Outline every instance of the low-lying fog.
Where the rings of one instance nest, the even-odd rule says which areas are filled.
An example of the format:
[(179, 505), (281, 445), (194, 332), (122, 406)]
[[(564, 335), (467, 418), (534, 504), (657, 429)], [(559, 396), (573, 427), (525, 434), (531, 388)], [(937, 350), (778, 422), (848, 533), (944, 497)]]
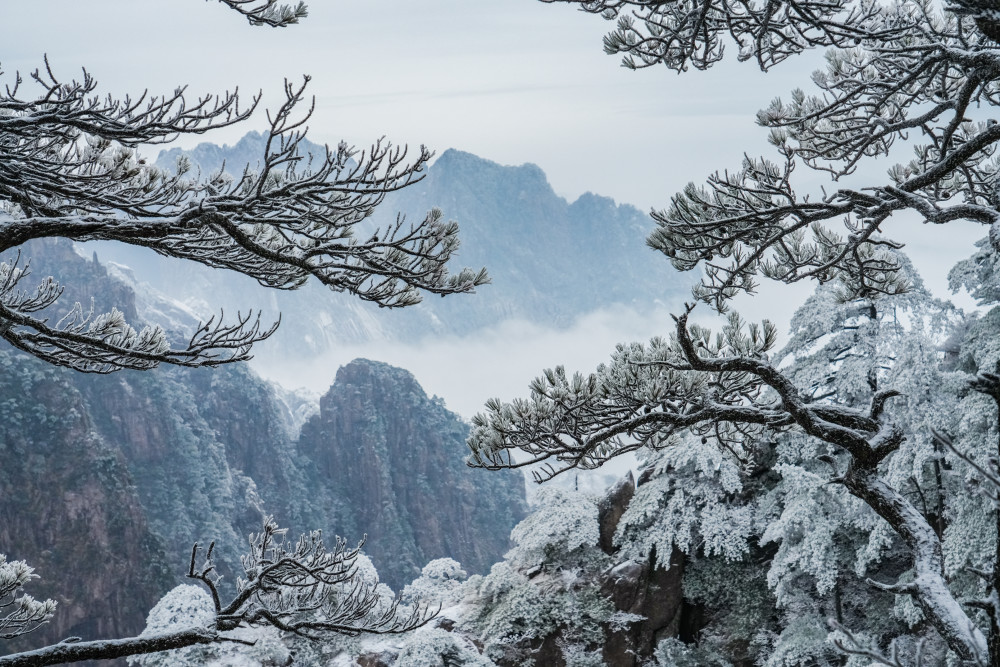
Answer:
[(445, 336), (426, 339), (413, 343), (379, 342), (340, 346), (314, 359), (297, 363), (276, 360), (277, 355), (269, 354), (266, 341), (258, 345), (251, 365), (261, 375), (291, 389), (303, 387), (322, 394), (328, 389), (339, 367), (358, 357), (381, 361), (410, 370), (428, 394), (443, 398), (448, 408), (468, 419), (481, 410), (489, 398), (498, 397), (506, 401), (528, 394), (528, 383), (544, 369), (563, 364), (570, 371), (590, 372), (609, 357), (616, 343), (644, 339), (668, 333), (672, 325), (668, 308), (639, 313), (622, 305), (589, 313), (566, 330), (556, 330), (524, 321), (507, 321), (499, 326), (468, 337)]

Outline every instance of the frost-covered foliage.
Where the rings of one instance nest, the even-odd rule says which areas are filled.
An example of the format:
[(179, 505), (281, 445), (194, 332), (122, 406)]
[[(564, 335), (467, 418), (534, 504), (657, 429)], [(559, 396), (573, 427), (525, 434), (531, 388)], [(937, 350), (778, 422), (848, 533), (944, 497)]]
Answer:
[(610, 602), (577, 573), (569, 572), (565, 575), (559, 572), (540, 573), (531, 578), (513, 569), (506, 563), (499, 563), (481, 582), (474, 602), (482, 606), (482, 614), (476, 624), (480, 630), (480, 636), (485, 645), (485, 654), (497, 661), (509, 662), (520, 660), (532, 665), (531, 648), (558, 632), (568, 644), (591, 645), (604, 635), (600, 624), (609, 619), (614, 612)]
[[(680, 320), (671, 348), (656, 340), (647, 348), (619, 346), (614, 365), (601, 368), (592, 387), (554, 375), (546, 400), (564, 401), (563, 439), (625, 432), (650, 444), (637, 490), (619, 523), (615, 541), (626, 559), (682, 553), (684, 598), (699, 609), (694, 635), (701, 658), (779, 667), (845, 664), (844, 651), (860, 654), (862, 644), (902, 655), (920, 645), (925, 660), (942, 661), (958, 652), (974, 656), (986, 652), (986, 617), (961, 609), (957, 600), (980, 598), (988, 589), (968, 568), (990, 571), (997, 546), (990, 495), (968, 492), (980, 473), (961, 459), (972, 456), (985, 470), (996, 435), (996, 408), (982, 392), (969, 392), (969, 371), (1000, 359), (996, 334), (929, 295), (903, 255), (892, 259), (910, 288), (905, 294), (849, 300), (836, 285), (822, 285), (793, 318), (790, 343), (771, 359), (725, 344), (708, 345), (709, 336)], [(539, 402), (517, 415), (514, 407), (504, 428), (514, 434), (522, 426), (546, 428)], [(514, 592), (523, 584), (514, 568), (495, 571), (493, 581)], [(682, 430), (683, 420), (731, 421), (726, 429)], [(661, 407), (650, 399), (658, 383), (676, 382), (656, 399), (677, 402)], [(867, 432), (872, 444), (854, 445), (850, 439)], [(849, 646), (838, 639), (850, 636), (862, 643)], [(744, 387), (744, 393), (722, 394), (733, 387)], [(614, 408), (628, 419), (614, 422)], [(736, 374), (760, 377), (759, 385)], [(576, 429), (570, 419), (589, 422)]]
[[(899, 246), (881, 235), (883, 222), (902, 212), (913, 212), (932, 223), (945, 224), (961, 219), (994, 226), (998, 220), (996, 147), (1000, 131), (979, 107), (997, 107), (997, 44), (1000, 28), (994, 3), (977, 0), (918, 0), (769, 3), (731, 3), (708, 0), (698, 4), (628, 0), (546, 0), (571, 2), (618, 23), (604, 41), (607, 52), (624, 54), (626, 67), (661, 64), (678, 71), (709, 68), (723, 58), (727, 41), (741, 60), (754, 59), (763, 71), (808, 49), (828, 48), (825, 63), (807, 89), (795, 89), (756, 114), (776, 149), (770, 156), (745, 156), (741, 165), (712, 174), (703, 185), (690, 183), (652, 215), (659, 226), (647, 240), (680, 270), (703, 269), (696, 296), (723, 311), (736, 293), (753, 291), (760, 277), (787, 282), (802, 280), (837, 281), (846, 300), (898, 293), (909, 287), (892, 250)], [(913, 150), (912, 159), (889, 167), (887, 177), (870, 178), (858, 188), (835, 182), (875, 157), (891, 157), (900, 143)], [(832, 177), (831, 190), (802, 193), (796, 186), (797, 170), (804, 166)], [(1000, 240), (998, 226), (990, 236)]]
[[(207, 667), (275, 667), (287, 664), (291, 656), (287, 647), (282, 643), (279, 632), (272, 627), (238, 629), (231, 634), (236, 638), (253, 644), (228, 642), (197, 646), (131, 657), (128, 664), (139, 667), (186, 667), (192, 665), (203, 665)], [(205, 589), (194, 585), (181, 585), (167, 593), (150, 611), (145, 628), (141, 636), (147, 637), (191, 627), (207, 626), (214, 621), (215, 611), (211, 597)]]
[(471, 640), (458, 633), (435, 628), (422, 628), (407, 636), (402, 645), (394, 664), (416, 667), (438, 667), (442, 665), (454, 665), (458, 667), (495, 667), (495, 663), (479, 652)]
[[(405, 634), (393, 636), (375, 635), (342, 636), (318, 642), (287, 635), (283, 639), (295, 656), (296, 664), (325, 665), (332, 667), (353, 667), (365, 656), (379, 656), (379, 660), (398, 666), (433, 667), (448, 665), (475, 667), (496, 667), (475, 644), (477, 634), (466, 627), (475, 613), (464, 601), (468, 594), (465, 583), (467, 574), (457, 562), (447, 557), (429, 562), (419, 577), (406, 587), (400, 597), (404, 610), (419, 604), (442, 607), (437, 621)], [(393, 603), (392, 591), (378, 582), (378, 575), (363, 554), (359, 559), (359, 578), (368, 585), (377, 584), (385, 604)]]
[[(648, 480), (618, 535), (626, 549), (672, 548), (686, 553), (689, 562), (761, 563), (776, 609), (752, 642), (759, 665), (815, 665), (871, 662), (900, 666), (923, 651), (923, 664), (1000, 664), (1000, 563), (996, 563), (1000, 474), (997, 416), (1000, 400), (1000, 310), (972, 322), (926, 294), (895, 242), (883, 236), (884, 223), (903, 213), (940, 225), (963, 219), (989, 226), (989, 241), (951, 277), (985, 303), (997, 300), (994, 265), (1000, 252), (999, 125), (990, 117), (1000, 104), (1000, 15), (994, 2), (916, 0), (758, 3), (565, 0), (618, 23), (604, 44), (630, 67), (708, 68), (722, 59), (727, 41), (764, 70), (813, 47), (830, 48), (808, 91), (796, 89), (756, 115), (777, 151), (771, 157), (746, 156), (739, 168), (716, 172), (703, 185), (689, 184), (652, 215), (658, 226), (647, 241), (678, 269), (702, 272), (693, 296), (724, 313), (734, 295), (753, 292), (760, 277), (786, 282), (815, 278), (821, 287), (794, 320), (787, 350), (772, 360), (767, 327), (755, 332), (730, 324), (717, 344), (687, 320), (693, 306), (677, 317), (676, 335), (645, 344), (618, 345), (610, 362), (588, 376), (549, 370), (532, 385), (530, 398), (488, 404), (469, 440), (475, 462), (488, 467), (515, 467), (523, 461), (551, 463), (550, 473), (598, 466), (611, 457), (638, 449), (683, 449), (692, 437), (736, 455), (742, 467), (738, 485), (690, 458), (653, 457)], [(892, 157), (900, 142), (913, 149), (913, 158), (854, 188), (840, 180), (874, 157)], [(833, 177), (828, 189), (798, 192), (795, 171), (805, 166)], [(730, 616), (709, 614), (701, 634), (725, 636)]]
[(731, 663), (708, 649), (687, 645), (675, 638), (666, 638), (658, 644), (655, 654), (655, 661), (662, 667), (731, 667)]
[(739, 466), (717, 449), (706, 448), (697, 438), (685, 438), (652, 457), (647, 463), (651, 476), (648, 482), (639, 486), (619, 524), (616, 542), (623, 545), (623, 554), (638, 559), (646, 557), (653, 548), (660, 555), (668, 555), (676, 548), (687, 554), (699, 553), (709, 556), (720, 556), (729, 561), (742, 559), (749, 552), (749, 541), (754, 532), (754, 508), (742, 500), (743, 480)]
[[(907, 435), (901, 446), (880, 467), (883, 480), (917, 503), (920, 511), (943, 537), (947, 563), (955, 559), (949, 546), (949, 532), (967, 529), (947, 519), (954, 503), (968, 502), (963, 483), (947, 471), (955, 465), (931, 436), (933, 431), (953, 431), (963, 410), (958, 401), (968, 379), (965, 374), (943, 370), (940, 346), (960, 321), (960, 314), (948, 305), (931, 298), (911, 271), (907, 278), (912, 286), (910, 293), (876, 300), (843, 302), (831, 287), (820, 288), (792, 318), (792, 339), (782, 354), (791, 362), (785, 372), (818, 401), (856, 407), (868, 406), (879, 389), (892, 388), (902, 394), (892, 402), (892, 417)], [(793, 611), (797, 621), (781, 634), (800, 647), (793, 653), (819, 652), (835, 660), (827, 635), (827, 617), (868, 634), (883, 646), (914, 628), (918, 637), (926, 635), (921, 616), (909, 597), (885, 595), (862, 583), (867, 576), (880, 581), (905, 580), (909, 554), (889, 525), (843, 486), (829, 482), (849, 465), (842, 451), (816, 439), (789, 433), (776, 439), (774, 469), (781, 476), (777, 484), (759, 499), (768, 522), (760, 543), (777, 545), (767, 577), (780, 608)], [(950, 565), (946, 569), (957, 595), (974, 593)], [(981, 504), (973, 514), (984, 517), (989, 514)], [(784, 652), (785, 641), (777, 641), (773, 651)], [(907, 267), (905, 257), (897, 262)]]
[(598, 511), (593, 499), (582, 494), (559, 488), (544, 488), (535, 499), (537, 509), (513, 529), (511, 536), (516, 545), (507, 555), (507, 559), (515, 568), (526, 569), (537, 566), (547, 569), (587, 566), (594, 557), (599, 535), (597, 519)]
[(698, 648), (719, 654), (734, 662), (766, 657), (769, 653), (760, 646), (761, 638), (776, 633), (781, 629), (773, 595), (767, 585), (766, 576), (767, 570), (766, 553), (754, 548), (752, 555), (736, 562), (718, 557), (703, 557), (693, 554), (683, 562), (683, 595), (688, 604), (701, 609), (709, 621), (700, 628), (697, 637)]
[[(879, 592), (864, 582), (866, 577), (890, 581), (904, 573), (910, 556), (887, 523), (841, 484), (830, 484), (849, 465), (845, 453), (831, 444), (798, 432), (777, 432), (758, 449), (758, 468), (746, 474), (720, 454), (708, 452), (687, 438), (650, 461), (651, 481), (640, 487), (618, 531), (625, 548), (642, 548), (645, 540), (668, 541), (695, 557), (685, 571), (685, 596), (714, 609), (713, 620), (702, 630), (703, 644), (729, 644), (729, 655), (741, 638), (760, 663), (768, 666), (842, 664), (842, 654), (830, 640), (829, 618), (864, 631), (882, 645), (915, 629), (918, 638), (927, 634), (910, 599)], [(914, 275), (910, 294), (873, 301), (843, 301), (832, 286), (821, 287), (793, 317), (791, 341), (777, 358), (786, 360), (783, 372), (816, 402), (865, 408), (880, 388), (897, 388), (904, 394), (893, 403), (893, 415), (906, 433), (905, 443), (882, 464), (883, 480), (918, 501), (929, 519), (944, 527), (945, 497), (950, 491), (959, 507), (970, 501), (959, 480), (943, 473), (945, 455), (930, 435), (930, 429), (947, 430), (958, 424), (958, 396), (968, 376), (942, 370), (940, 345), (960, 319), (952, 307), (929, 298)], [(984, 506), (975, 500), (973, 531), (983, 529)], [(734, 548), (722, 549), (715, 535), (728, 535)], [(960, 523), (945, 530), (948, 551), (948, 530), (969, 530)], [(958, 578), (956, 592), (972, 593)], [(965, 550), (984, 540), (965, 541)], [(718, 516), (726, 517), (724, 522), (705, 521)]]
[(611, 561), (598, 547), (598, 510), (593, 498), (563, 488), (543, 488), (536, 498), (534, 511), (511, 532), (515, 544), (502, 563), (495, 564), (488, 575), (471, 577), (465, 587), (470, 620), (464, 625), (483, 642), (485, 655), (502, 664), (536, 664), (532, 653), (545, 641), (556, 641), (563, 658), (582, 667), (595, 663), (604, 634), (603, 624), (614, 623), (626, 624), (639, 619), (618, 617), (611, 602), (602, 595), (594, 582)]
[(56, 603), (51, 600), (38, 600), (22, 592), (23, 586), (38, 576), (24, 560), (8, 561), (5, 554), (0, 554), (0, 639), (8, 639), (30, 632), (49, 619), (55, 611)]
[[(369, 654), (394, 655), (398, 665), (428, 665), (448, 664), (491, 667), (492, 663), (483, 657), (468, 637), (425, 626), (412, 633), (384, 635), (344, 632), (319, 635), (314, 628), (301, 632), (289, 631), (295, 622), (313, 620), (335, 622), (335, 616), (301, 604), (301, 594), (287, 588), (279, 595), (299, 606), (296, 614), (282, 614), (287, 623), (253, 623), (238, 626), (227, 631), (224, 639), (217, 642), (131, 657), (129, 663), (141, 667), (239, 667), (288, 665), (294, 656), (295, 664), (314, 665), (353, 664), (358, 656)], [(397, 606), (396, 595), (380, 581), (375, 567), (363, 553), (357, 553), (344, 573), (350, 572), (350, 579), (331, 575), (330, 583), (310, 592), (309, 596), (315, 600), (332, 599), (347, 603), (368, 591), (374, 606), (355, 620), (355, 624), (376, 621), (395, 615), (424, 614), (430, 599), (435, 602), (458, 597), (456, 589), (466, 576), (458, 563), (449, 559), (440, 559), (427, 565), (424, 575), (410, 587), (410, 598), (405, 606)], [(212, 596), (205, 587), (182, 585), (169, 592), (151, 611), (141, 638), (161, 636), (189, 628), (205, 628), (217, 625), (217, 615)]]
[[(324, 637), (322, 641), (317, 641), (290, 633), (283, 633), (283, 642), (301, 664), (324, 664), (338, 657), (357, 656), (385, 643), (397, 644), (398, 640), (352, 634), (340, 634)], [(376, 616), (389, 610), (397, 599), (391, 589), (380, 581), (378, 573), (373, 563), (364, 553), (358, 553), (354, 561), (354, 570), (352, 582), (335, 584), (333, 596), (349, 594), (354, 586), (372, 591), (378, 599), (371, 615)], [(402, 614), (417, 608), (419, 600), (411, 600), (409, 605), (402, 608)]]
[[(772, 322), (749, 323), (734, 313), (717, 333), (696, 324), (686, 327), (692, 305), (680, 320), (684, 324), (668, 337), (655, 337), (647, 343), (618, 344), (608, 364), (601, 364), (593, 374), (567, 373), (563, 366), (547, 370), (530, 384), (531, 398), (504, 403), (494, 399), (486, 403), (486, 412), (475, 415), (468, 441), (472, 464), (490, 469), (531, 466), (538, 482), (577, 468), (592, 469), (615, 456), (645, 448), (656, 450), (672, 445), (672, 435), (687, 431), (715, 442), (739, 457), (747, 456), (766, 418), (748, 419), (745, 409), (754, 406), (764, 385), (762, 378), (745, 368), (722, 368), (718, 366), (737, 356), (765, 362), (778, 334)], [(702, 354), (702, 350), (712, 368), (692, 363)], [(526, 460), (513, 461), (513, 449), (527, 454)]]
[(468, 576), (467, 572), (463, 570), (461, 564), (450, 558), (441, 558), (430, 561), (423, 569), (420, 576), (403, 589), (401, 596), (405, 603), (420, 603), (447, 606), (456, 602), (456, 598)]
[[(909, 596), (895, 596), (872, 588), (864, 579), (907, 581), (910, 553), (886, 522), (836, 480), (850, 464), (846, 453), (834, 445), (798, 432), (780, 429), (758, 444), (756, 468), (741, 468), (731, 458), (693, 438), (678, 438), (674, 445), (648, 458), (645, 478), (620, 523), (616, 539), (628, 555), (678, 548), (688, 555), (684, 575), (684, 597), (706, 608), (710, 620), (701, 630), (699, 647), (713, 647), (732, 659), (748, 654), (767, 667), (843, 664), (843, 653), (832, 641), (830, 618), (885, 648), (891, 643), (925, 641), (925, 656), (942, 655), (942, 649)], [(965, 491), (972, 471), (934, 441), (932, 431), (962, 432), (962, 424), (983, 410), (965, 404), (983, 399), (965, 391), (969, 375), (944, 368), (941, 345), (954, 330), (964, 331), (960, 312), (930, 297), (912, 274), (910, 293), (881, 299), (844, 301), (833, 286), (822, 286), (793, 317), (791, 341), (776, 358), (785, 361), (782, 372), (816, 403), (864, 408), (879, 390), (890, 386), (903, 392), (892, 404), (893, 416), (906, 435), (902, 445), (880, 465), (883, 480), (917, 502), (921, 511), (943, 536), (946, 568), (956, 596), (982, 593), (982, 585), (962, 569), (990, 562), (995, 543), (988, 498)]]

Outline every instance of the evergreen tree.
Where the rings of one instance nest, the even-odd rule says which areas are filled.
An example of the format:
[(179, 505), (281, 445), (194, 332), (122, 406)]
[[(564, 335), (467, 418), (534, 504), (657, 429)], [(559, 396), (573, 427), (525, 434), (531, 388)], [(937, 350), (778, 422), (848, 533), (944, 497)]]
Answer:
[[(967, 664), (1000, 664), (1000, 629), (994, 604), (996, 551), (994, 445), (995, 416), (989, 401), (1000, 402), (1000, 377), (977, 359), (976, 378), (942, 369), (935, 345), (947, 309), (892, 301), (920, 291), (893, 241), (881, 234), (882, 223), (907, 210), (936, 225), (964, 219), (990, 226), (989, 257), (1000, 250), (1000, 219), (995, 152), (1000, 126), (976, 110), (996, 106), (999, 75), (995, 8), (974, 0), (954, 0), (944, 11), (930, 1), (801, 3), (649, 2), (642, 0), (566, 0), (618, 22), (604, 45), (634, 68), (663, 64), (677, 71), (714, 65), (731, 39), (740, 60), (754, 60), (764, 70), (809, 48), (827, 47), (826, 67), (814, 75), (815, 95), (798, 90), (758, 113), (758, 123), (770, 128), (778, 159), (746, 158), (739, 169), (716, 173), (702, 186), (691, 184), (653, 215), (658, 227), (647, 240), (680, 270), (704, 270), (694, 296), (723, 312), (734, 295), (753, 291), (760, 276), (789, 283), (812, 277), (828, 287), (799, 319), (795, 364), (786, 368), (770, 358), (776, 333), (772, 324), (747, 325), (735, 314), (717, 337), (688, 321), (689, 305), (669, 339), (619, 346), (609, 362), (587, 377), (551, 370), (532, 384), (529, 399), (488, 403), (469, 440), (474, 462), (485, 467), (548, 466), (542, 478), (575, 468), (592, 468), (626, 451), (717, 446), (747, 475), (759, 466), (778, 474), (760, 543), (779, 545), (767, 575), (778, 602), (804, 628), (831, 611), (815, 604), (816, 598), (843, 593), (843, 570), (880, 594), (893, 594), (896, 617), (916, 627), (913, 637), (931, 636)], [(750, 535), (747, 516), (763, 511), (727, 500), (740, 486), (722, 481), (721, 469), (715, 490), (706, 479), (683, 510), (660, 507), (661, 515), (734, 539)], [(844, 619), (836, 644), (843, 650), (890, 665), (919, 659), (918, 641), (885, 643), (904, 634), (897, 623), (877, 628), (842, 603), (831, 617)], [(863, 160), (887, 155), (897, 142), (910, 142), (915, 158), (890, 169), (887, 180), (810, 196), (796, 192), (793, 171), (801, 165), (840, 178), (852, 174)], [(963, 486), (973, 478), (990, 489), (985, 498), (970, 499)], [(730, 534), (714, 526), (715, 516), (740, 517)], [(683, 523), (659, 529), (672, 540), (690, 533)], [(968, 543), (972, 532), (991, 534), (987, 550)], [(903, 305), (911, 322), (891, 333)], [(820, 654), (808, 648), (794, 660), (820, 660)], [(973, 561), (979, 577), (961, 569)], [(776, 656), (782, 636), (769, 649)]]

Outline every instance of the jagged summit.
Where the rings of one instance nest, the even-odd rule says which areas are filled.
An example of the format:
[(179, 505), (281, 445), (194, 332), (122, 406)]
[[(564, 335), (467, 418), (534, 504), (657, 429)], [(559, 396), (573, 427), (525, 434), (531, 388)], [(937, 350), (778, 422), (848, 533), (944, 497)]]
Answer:
[(541, 182), (548, 186), (547, 176), (541, 167), (533, 163), (525, 163), (518, 165), (503, 165), (499, 163), (456, 148), (448, 148), (433, 162), (432, 167), (440, 174), (466, 173), (473, 171), (485, 176), (498, 176), (505, 172), (526, 181), (533, 180)]
[(303, 425), (299, 439), (299, 449), (317, 476), (317, 485), (332, 490), (330, 506), (351, 508), (351, 512), (332, 515), (330, 521), (341, 534), (370, 536), (365, 548), (385, 582), (397, 589), (412, 579), (432, 558), (453, 557), (470, 571), (485, 572), (508, 547), (507, 535), (525, 511), (523, 478), (515, 471), (504, 474), (466, 467), (468, 424), (426, 394), (411, 372), (378, 361), (356, 359), (338, 369), (334, 383), (320, 401), (320, 410)]
[[(188, 150), (174, 148), (161, 150), (157, 157), (155, 164), (161, 168), (173, 169), (179, 157), (183, 155), (188, 157), (205, 175), (225, 165), (225, 171), (233, 175), (238, 175), (248, 164), (252, 169), (258, 164), (265, 150), (266, 134), (252, 130), (239, 139), (234, 145), (224, 144), (220, 146), (209, 142), (199, 143), (195, 148)], [(307, 155), (320, 155), (324, 154), (324, 146), (317, 144), (305, 139), (301, 145)]]
[(338, 368), (334, 384), (365, 384), (375, 382), (382, 378), (389, 378), (396, 382), (408, 385), (408, 389), (417, 392), (426, 397), (414, 375), (408, 370), (383, 362), (362, 358), (357, 358)]
[[(473, 173), (477, 174), (481, 180), (514, 182), (535, 187), (547, 194), (564, 199), (555, 193), (544, 170), (534, 163), (528, 162), (517, 165), (504, 165), (492, 160), (468, 152), (453, 148), (448, 148), (431, 164), (436, 178), (448, 180), (453, 178), (468, 181), (468, 174)], [(583, 193), (574, 201), (568, 202), (574, 214), (598, 211), (618, 215), (617, 210), (621, 207), (625, 212), (641, 214), (637, 208), (627, 204), (619, 204), (612, 198), (588, 191)]]

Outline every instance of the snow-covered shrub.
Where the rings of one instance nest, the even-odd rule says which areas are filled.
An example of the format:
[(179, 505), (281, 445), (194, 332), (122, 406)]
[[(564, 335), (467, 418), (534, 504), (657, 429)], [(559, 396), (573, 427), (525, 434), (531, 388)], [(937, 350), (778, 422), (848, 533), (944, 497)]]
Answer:
[(730, 663), (712, 651), (685, 644), (676, 638), (668, 638), (661, 641), (657, 646), (654, 656), (656, 663), (659, 667), (731, 667)]
[(652, 468), (652, 475), (647, 483), (640, 485), (619, 523), (615, 540), (623, 549), (622, 554), (637, 559), (644, 559), (654, 547), (659, 555), (669, 555), (675, 547), (685, 553), (693, 553), (696, 549), (706, 556), (718, 555), (727, 560), (739, 560), (748, 552), (750, 538), (754, 533), (754, 506), (739, 496), (743, 486), (740, 468), (717, 449), (706, 447), (696, 438), (685, 438), (651, 456), (647, 466)]
[(566, 489), (554, 487), (545, 487), (538, 492), (535, 498), (536, 509), (512, 530), (511, 539), (517, 544), (505, 557), (513, 566), (522, 569), (537, 566), (548, 568), (574, 566), (585, 566), (600, 553), (596, 548), (599, 537), (598, 514), (597, 505), (591, 497)]
[(597, 662), (604, 636), (604, 626), (616, 620), (621, 624), (635, 621), (634, 616), (623, 620), (609, 600), (601, 595), (597, 581), (599, 575), (610, 563), (610, 558), (597, 547), (599, 532), (597, 507), (594, 498), (564, 488), (545, 488), (537, 494), (535, 510), (511, 532), (516, 545), (509, 551), (504, 562), (494, 565), (488, 576), (470, 578), (465, 587), (465, 602), (472, 613), (472, 620), (464, 625), (477, 634), (485, 646), (484, 653), (499, 663), (533, 665), (532, 649), (545, 639), (555, 639), (567, 663), (586, 667)]
[(404, 588), (401, 594), (404, 603), (410, 604), (441, 605), (445, 607), (455, 603), (462, 589), (462, 584), (469, 578), (467, 573), (458, 562), (450, 558), (439, 558), (431, 561), (423, 568), (420, 576)]
[[(181, 649), (135, 656), (128, 658), (129, 664), (138, 667), (266, 667), (287, 665), (291, 657), (289, 650), (281, 640), (279, 631), (271, 626), (253, 628), (240, 628), (226, 634), (244, 641), (253, 642), (253, 645), (229, 642), (193, 646)], [(209, 593), (201, 587), (190, 585), (180, 585), (169, 592), (155, 605), (148, 615), (146, 627), (140, 636), (146, 637), (191, 627), (206, 626), (214, 622), (215, 616), (213, 603)]]
[(438, 667), (445, 665), (452, 667), (495, 667), (495, 663), (480, 653), (472, 642), (459, 633), (449, 632), (439, 628), (425, 627), (407, 635), (397, 656), (395, 664), (401, 667)]

